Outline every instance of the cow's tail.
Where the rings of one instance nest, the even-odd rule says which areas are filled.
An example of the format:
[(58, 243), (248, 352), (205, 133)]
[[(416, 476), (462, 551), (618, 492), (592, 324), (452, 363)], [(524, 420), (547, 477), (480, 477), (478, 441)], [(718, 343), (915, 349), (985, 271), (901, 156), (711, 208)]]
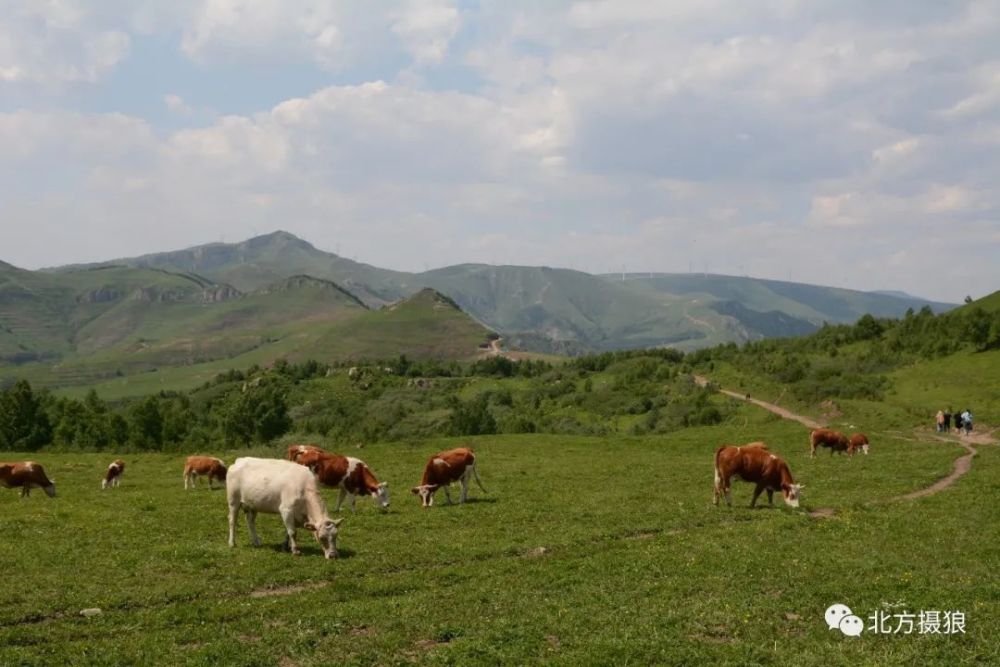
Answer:
[(485, 493), (489, 493), (485, 488), (480, 480), (475, 462), (473, 462), (472, 469), (473, 475), (479, 488)]
[(718, 486), (721, 482), (721, 473), (719, 465), (719, 460), (721, 453), (725, 448), (725, 446), (720, 446), (716, 450), (714, 458), (714, 477), (715, 485)]

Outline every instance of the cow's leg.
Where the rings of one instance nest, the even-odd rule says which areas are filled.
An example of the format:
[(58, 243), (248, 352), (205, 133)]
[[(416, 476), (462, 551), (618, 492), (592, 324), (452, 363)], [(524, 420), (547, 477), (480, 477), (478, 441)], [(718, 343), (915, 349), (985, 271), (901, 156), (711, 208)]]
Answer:
[(350, 497), (350, 505), (352, 513), (356, 513), (356, 500), (357, 494), (351, 492)]
[(722, 480), (722, 489), (726, 500), (727, 506), (731, 506), (731, 479), (723, 475)]
[(300, 552), (295, 539), (296, 531), (294, 511), (289, 508), (281, 508), (280, 513), (284, 523), (286, 530), (288, 547), (292, 554), (298, 555)]
[(229, 506), (229, 547), (235, 547), (235, 538), (236, 524), (238, 517), (240, 507), (239, 503), (230, 501)]
[(345, 489), (341, 487), (339, 493), (338, 499), (335, 511), (340, 513), (342, 504), (347, 493)]
[(811, 442), (810, 446), (811, 456), (813, 458), (815, 458), (816, 454), (816, 444), (815, 442)]
[(460, 478), (461, 487), (460, 498), (459, 503), (465, 503), (467, 499), (467, 494), (469, 483), (469, 471), (467, 470), (465, 474)]
[(767, 493), (769, 505), (773, 506), (773, 490), (769, 488), (768, 487), (767, 492)]
[(449, 505), (453, 503), (452, 502), (450, 495), (449, 489), (449, 485), (446, 485), (442, 487), (445, 493), (447, 501)]
[(21, 492), (20, 497), (24, 498), (30, 496), (30, 488), (28, 484), (23, 484)]
[(752, 498), (750, 506), (753, 509), (757, 500), (764, 488), (762, 484), (758, 483), (755, 488)]
[(246, 514), (246, 519), (251, 539), (252, 545), (259, 547), (262, 543), (256, 531), (256, 519), (257, 513), (256, 511), (247, 509), (245, 512)]

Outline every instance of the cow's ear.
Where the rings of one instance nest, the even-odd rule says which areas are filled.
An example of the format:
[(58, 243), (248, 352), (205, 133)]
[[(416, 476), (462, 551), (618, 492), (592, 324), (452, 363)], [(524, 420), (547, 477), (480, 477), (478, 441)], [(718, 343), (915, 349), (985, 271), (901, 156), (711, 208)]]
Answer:
[(388, 486), (388, 482), (381, 482), (378, 486), (381, 488), (387, 488)]
[(420, 490), (420, 486), (411, 488), (411, 493), (415, 495), (419, 494)]
[(310, 522), (306, 522), (303, 527), (308, 530), (311, 531), (315, 532), (317, 530), (316, 526), (312, 523)]
[(339, 526), (342, 522), (345, 519), (341, 518), (337, 518), (339, 519), (330, 520), (329, 523), (330, 523), (335, 527), (339, 527)]

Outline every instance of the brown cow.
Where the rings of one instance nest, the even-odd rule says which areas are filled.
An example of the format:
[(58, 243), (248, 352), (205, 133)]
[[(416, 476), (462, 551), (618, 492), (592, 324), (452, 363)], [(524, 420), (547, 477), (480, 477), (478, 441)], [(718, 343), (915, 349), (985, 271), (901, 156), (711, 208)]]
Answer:
[(448, 503), (452, 504), (448, 487), (452, 482), (459, 481), (461, 485), (460, 503), (464, 503), (467, 498), (467, 493), (470, 476), (474, 476), (477, 483), (484, 493), (487, 493), (479, 478), (476, 468), (476, 461), (474, 452), (469, 448), (458, 448), (437, 453), (427, 461), (420, 485), (412, 488), (411, 492), (421, 498), (423, 508), (432, 506), (434, 493), (440, 488), (444, 489)]
[(102, 489), (106, 489), (110, 486), (117, 487), (125, 467), (125, 462), (121, 459), (117, 459), (108, 466), (105, 477), (102, 481)]
[(227, 467), (221, 459), (205, 456), (189, 456), (186, 461), (183, 474), (184, 478), (184, 489), (196, 488), (196, 481), (198, 476), (207, 476), (209, 481), (209, 489), (214, 488), (212, 482), (216, 480), (223, 484), (226, 480), (227, 472)]
[(346, 495), (350, 494), (351, 511), (355, 512), (355, 502), (357, 494), (370, 495), (377, 504), (384, 508), (389, 507), (388, 483), (378, 481), (367, 464), (359, 459), (320, 451), (308, 451), (298, 457), (298, 462), (312, 470), (319, 482), (325, 486), (333, 488), (339, 488), (340, 492), (335, 511), (339, 512)]
[(314, 445), (309, 445), (293, 444), (288, 447), (287, 457), (289, 461), (299, 462), (299, 458), (304, 455), (310, 453), (327, 453), (321, 448)]
[(812, 431), (810, 438), (811, 456), (815, 458), (817, 446), (829, 447), (831, 455), (835, 452), (847, 452), (849, 448), (849, 440), (843, 433), (829, 429), (821, 428)]
[(781, 490), (786, 504), (792, 507), (798, 507), (802, 485), (796, 484), (785, 461), (768, 450), (767, 445), (760, 441), (739, 447), (730, 445), (721, 446), (715, 451), (714, 504), (718, 506), (720, 495), (725, 495), (727, 505), (731, 505), (730, 480), (734, 477), (757, 484), (750, 505), (753, 508), (761, 492), (767, 490), (769, 504), (773, 504), (773, 491)]
[(0, 463), (0, 486), (7, 488), (21, 487), (21, 497), (29, 496), (31, 487), (41, 487), (49, 497), (55, 497), (56, 493), (54, 481), (47, 478), (42, 466), (36, 462), (30, 461), (20, 462)]
[(856, 451), (860, 449), (866, 456), (869, 451), (869, 441), (866, 435), (862, 433), (855, 433), (850, 437), (848, 453), (853, 456)]

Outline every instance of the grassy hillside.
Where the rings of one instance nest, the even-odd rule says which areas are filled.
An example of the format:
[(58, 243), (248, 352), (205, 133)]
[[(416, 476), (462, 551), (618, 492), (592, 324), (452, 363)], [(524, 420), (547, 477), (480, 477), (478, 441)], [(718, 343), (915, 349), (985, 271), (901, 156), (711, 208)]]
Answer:
[[(853, 322), (866, 313), (877, 317), (901, 317), (909, 307), (916, 310), (927, 304), (938, 313), (947, 310), (953, 305), (875, 292), (868, 292), (772, 280), (708, 274), (627, 274), (623, 286), (641, 293), (663, 293), (676, 296), (681, 295), (712, 300), (737, 302), (752, 310), (760, 312), (777, 311), (812, 324)], [(620, 275), (609, 275), (604, 278), (618, 282)]]
[(329, 327), (313, 342), (297, 350), (291, 357), (298, 360), (313, 359), (324, 361), (339, 359), (370, 359), (389, 358), (403, 355), (415, 359), (471, 359), (477, 356), (490, 331), (469, 317), (449, 299), (431, 289), (424, 289), (409, 298), (376, 311), (372, 311)]
[[(950, 469), (957, 447), (884, 439), (877, 453), (861, 459), (806, 458), (799, 425), (759, 420), (749, 411), (737, 425), (690, 430), (665, 438), (514, 436), (421, 441), (410, 445), (367, 443), (362, 455), (393, 492), (391, 510), (381, 514), (365, 499), (341, 526), (339, 560), (325, 561), (311, 537), (300, 531), (304, 554), (296, 558), (279, 550), (283, 536), (275, 515), (258, 516), (263, 547), (250, 547), (244, 521), (239, 521), (236, 548), (228, 548), (224, 493), (181, 489), (182, 455), (129, 455), (121, 488), (101, 493), (98, 482), (110, 455), (49, 453), (40, 460), (58, 481), (59, 496), (52, 500), (37, 491), (26, 501), (0, 489), (6, 539), (0, 541), (0, 557), (20, 583), (0, 591), (0, 664), (148, 664), (168, 659), (176, 665), (591, 664), (996, 664), (1000, 659), (993, 632), (1000, 614), (996, 541), (982, 538), (998, 522), (1000, 451), (984, 447), (969, 474), (950, 491), (921, 500), (883, 503), (891, 496), (925, 486)], [(806, 488), (803, 509), (747, 509), (752, 485), (734, 482), (734, 507), (712, 507), (711, 455), (718, 442), (770, 441)], [(473, 487), (468, 504), (421, 509), (407, 490), (417, 479), (429, 453), (467, 443), (475, 447), (487, 495)], [(965, 633), (847, 637), (826, 627), (823, 611), (834, 602), (845, 603), (863, 619), (880, 612), (964, 611)], [(44, 550), (24, 547), (42, 535), (73, 535), (73, 539), (49, 539)], [(819, 520), (806, 515), (812, 507), (835, 507), (836, 516)], [(248, 453), (280, 457), (281, 445)], [(230, 461), (246, 452), (209, 451)], [(95, 607), (103, 613), (86, 619), (79, 610)]]
[(740, 343), (765, 337), (799, 335), (814, 330), (821, 322), (852, 322), (866, 312), (880, 317), (901, 315), (909, 308), (919, 309), (924, 301), (892, 294), (868, 293), (783, 282), (698, 274), (631, 274), (623, 284), (617, 275), (601, 277), (570, 270), (539, 267), (457, 265), (416, 274), (383, 269), (358, 263), (318, 249), (286, 232), (277, 232), (235, 244), (209, 244), (188, 249), (114, 261), (122, 264), (198, 274), (249, 291), (296, 274), (310, 275), (340, 283), (371, 307), (380, 307), (429, 286), (450, 297), (476, 319), (506, 336), (509, 342), (538, 352), (578, 352), (671, 345), (686, 350), (728, 342)]
[(191, 387), (221, 371), (285, 357), (296, 359), (310, 357), (326, 362), (347, 358), (383, 358), (406, 354), (418, 358), (473, 358), (488, 332), (461, 311), (423, 293), (378, 313), (370, 313), (357, 297), (333, 282), (305, 275), (292, 276), (245, 294), (195, 274), (176, 273), (160, 269), (111, 266), (52, 273), (27, 272), (4, 265), (0, 270), (0, 382), (22, 377), (42, 386), (114, 385), (113, 393)]
[[(415, 286), (411, 287), (410, 274), (377, 268), (318, 250), (307, 242), (285, 232), (279, 231), (235, 244), (214, 243), (177, 251), (172, 251), (116, 260), (111, 263), (135, 267), (154, 267), (179, 272), (197, 273), (220, 283), (231, 284), (243, 291), (253, 291), (295, 275), (307, 275), (332, 281), (342, 285), (370, 306), (379, 306), (396, 300), (416, 290)], [(64, 267), (56, 270), (62, 271), (72, 267)]]

